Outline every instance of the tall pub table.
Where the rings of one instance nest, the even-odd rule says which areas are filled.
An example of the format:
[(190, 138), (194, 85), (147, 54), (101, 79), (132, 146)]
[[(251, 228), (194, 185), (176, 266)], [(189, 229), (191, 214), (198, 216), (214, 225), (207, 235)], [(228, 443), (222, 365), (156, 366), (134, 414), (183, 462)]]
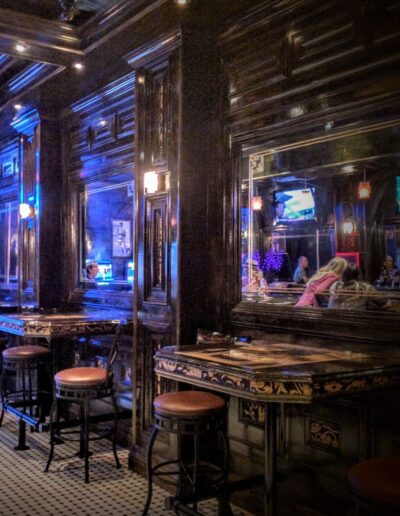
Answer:
[(203, 344), (191, 347), (184, 347), (178, 350), (172, 347), (165, 347), (155, 354), (155, 373), (164, 378), (185, 383), (249, 400), (261, 402), (265, 405), (264, 447), (265, 451), (263, 483), (264, 483), (264, 516), (275, 516), (277, 505), (276, 482), (277, 456), (277, 432), (278, 404), (309, 404), (321, 399), (369, 391), (400, 384), (400, 351), (396, 348), (382, 345), (358, 344), (329, 344), (322, 347), (316, 345), (311, 341), (302, 341), (301, 345), (283, 342), (271, 343), (259, 339), (245, 344), (240, 342), (230, 345), (217, 345)]
[[(57, 348), (56, 343), (58, 338), (79, 337), (113, 334), (119, 324), (128, 329), (131, 324), (124, 313), (116, 310), (87, 309), (77, 312), (44, 313), (44, 312), (0, 313), (0, 332), (11, 334), (24, 338), (45, 339), (52, 354), (52, 371), (56, 373), (57, 363)], [(42, 430), (47, 427), (34, 418), (10, 404), (5, 409), (19, 419), (19, 438), (18, 449), (25, 449), (26, 424)]]

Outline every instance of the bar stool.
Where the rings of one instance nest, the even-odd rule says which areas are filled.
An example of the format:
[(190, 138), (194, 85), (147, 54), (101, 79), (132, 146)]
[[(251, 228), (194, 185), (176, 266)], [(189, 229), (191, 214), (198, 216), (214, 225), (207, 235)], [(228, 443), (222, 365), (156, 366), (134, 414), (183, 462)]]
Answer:
[[(153, 402), (154, 412), (154, 423), (147, 451), (147, 467), (148, 491), (143, 516), (146, 516), (151, 504), (153, 477), (163, 478), (165, 483), (176, 486), (179, 494), (182, 478), (186, 478), (190, 485), (193, 496), (197, 495), (201, 471), (205, 469), (216, 476), (208, 481), (216, 487), (226, 482), (229, 456), (229, 449), (225, 429), (226, 404), (224, 399), (214, 394), (200, 391), (181, 391), (167, 393), (156, 397)], [(154, 444), (159, 431), (177, 435), (177, 446), (178, 450), (177, 459), (162, 462), (152, 467), (152, 453)], [(224, 458), (222, 467), (199, 459), (200, 445), (200, 436), (215, 435), (220, 436), (223, 444)], [(193, 438), (194, 448), (194, 457), (191, 462), (185, 461), (181, 455), (181, 436), (188, 436)], [(177, 480), (169, 480), (169, 476), (177, 476)], [(178, 466), (178, 470), (171, 470), (171, 466)]]
[[(118, 413), (113, 378), (112, 368), (118, 352), (121, 330), (119, 326), (116, 331), (114, 342), (109, 352), (107, 368), (95, 367), (79, 367), (62, 370), (54, 376), (54, 396), (50, 416), (50, 452), (44, 472), (48, 472), (51, 463), (54, 456), (54, 445), (65, 437), (61, 431), (61, 426), (68, 428), (69, 424), (61, 425), (59, 414), (59, 402), (72, 402), (78, 404), (80, 408), (80, 416), (79, 420), (80, 428), (80, 447), (79, 456), (85, 460), (85, 483), (89, 483), (89, 441), (97, 440), (108, 437), (112, 437), (112, 447), (117, 469), (121, 467), (116, 449), (118, 421)], [(90, 401), (101, 399), (111, 397), (113, 408), (113, 426), (111, 430), (103, 434), (90, 437)]]
[(362, 514), (359, 509), (364, 508), (367, 514), (382, 515), (396, 515), (400, 514), (400, 458), (392, 458), (378, 459), (376, 458), (363, 461), (357, 464), (350, 469), (348, 473), (348, 481), (357, 505), (357, 514)]
[[(41, 410), (39, 421), (44, 421), (42, 410), (45, 403), (49, 404), (50, 397), (49, 392), (39, 390), (38, 385), (34, 386), (32, 376), (33, 372), (37, 372), (41, 366), (45, 366), (48, 372), (50, 353), (48, 348), (36, 345), (23, 345), (5, 349), (2, 354), (1, 395), (2, 410), (0, 418), (0, 426), (1, 426), (5, 410), (12, 411), (19, 417), (19, 443), (15, 450), (25, 450), (29, 449), (25, 443), (26, 420), (33, 425), (38, 421), (33, 419), (33, 410), (35, 406)], [(13, 390), (9, 392), (7, 388), (8, 380), (13, 373), (21, 376), (22, 388)], [(27, 417), (28, 413), (28, 408), (30, 418)]]

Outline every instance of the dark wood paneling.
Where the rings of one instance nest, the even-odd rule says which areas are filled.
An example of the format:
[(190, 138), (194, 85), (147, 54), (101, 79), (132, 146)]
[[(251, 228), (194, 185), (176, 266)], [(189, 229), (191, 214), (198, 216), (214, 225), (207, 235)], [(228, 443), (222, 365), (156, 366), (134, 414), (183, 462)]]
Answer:
[[(291, 2), (267, 2), (252, 14), (238, 22), (233, 29), (227, 31), (222, 38), (224, 62), (229, 79), (229, 107), (226, 113), (227, 122), (235, 133), (242, 136), (250, 132), (280, 131), (283, 124), (294, 126), (312, 120), (323, 113), (328, 116), (340, 108), (365, 104), (366, 99), (397, 97), (399, 75), (393, 72), (394, 63), (400, 58), (394, 51), (400, 37), (399, 25), (400, 11), (398, 4), (395, 0), (378, 3), (360, 1), (349, 4), (343, 0), (334, 0), (322, 3), (310, 0)], [(373, 71), (380, 77), (369, 75)]]
[(115, 176), (126, 172), (134, 181), (135, 175), (135, 153), (134, 138), (136, 130), (135, 103), (135, 74), (131, 72), (113, 81), (72, 105), (62, 113), (62, 122), (66, 130), (63, 133), (63, 165), (65, 176), (64, 203), (65, 201), (64, 228), (66, 256), (69, 267), (65, 274), (66, 294), (66, 302), (80, 302), (84, 296), (87, 302), (109, 306), (132, 309), (132, 295), (125, 293), (102, 291), (101, 289), (84, 292), (77, 288), (79, 273), (77, 259), (79, 252), (79, 193), (90, 182)]
[(135, 131), (135, 74), (130, 73), (110, 83), (106, 86), (71, 106), (64, 114), (67, 131), (65, 137), (65, 161), (67, 173), (71, 179), (78, 181), (105, 172), (111, 173), (124, 169), (133, 171), (134, 157), (134, 149), (133, 142)]
[(168, 229), (169, 223), (168, 217), (169, 209), (169, 198), (167, 193), (164, 193), (146, 197), (146, 242), (145, 265), (144, 269), (146, 277), (144, 298), (147, 303), (167, 304), (170, 297), (170, 284), (169, 280), (170, 262), (170, 252), (169, 233)]

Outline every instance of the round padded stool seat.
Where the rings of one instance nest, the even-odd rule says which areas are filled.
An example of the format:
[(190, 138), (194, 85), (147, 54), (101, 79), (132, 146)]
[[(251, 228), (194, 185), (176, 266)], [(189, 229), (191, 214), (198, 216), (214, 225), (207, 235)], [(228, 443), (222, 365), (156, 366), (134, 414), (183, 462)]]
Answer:
[(55, 382), (58, 387), (65, 387), (78, 389), (85, 388), (96, 388), (102, 385), (107, 380), (107, 370), (103, 368), (93, 367), (79, 367), (62, 370), (54, 376)]
[(388, 458), (384, 459), (372, 459), (361, 462), (352, 467), (348, 474), (348, 480), (353, 491), (357, 495), (383, 504), (387, 507), (400, 509), (400, 458)]
[(181, 416), (190, 418), (193, 417), (200, 417), (214, 414), (216, 412), (222, 411), (225, 407), (225, 403), (224, 399), (211, 393), (199, 391), (181, 391), (177, 392), (171, 392), (163, 394), (155, 398), (153, 402), (154, 408), (156, 413), (162, 416)]
[(50, 354), (48, 348), (42, 346), (28, 345), (19, 346), (8, 348), (3, 351), (3, 357), (8, 360), (24, 360), (40, 358), (44, 357)]

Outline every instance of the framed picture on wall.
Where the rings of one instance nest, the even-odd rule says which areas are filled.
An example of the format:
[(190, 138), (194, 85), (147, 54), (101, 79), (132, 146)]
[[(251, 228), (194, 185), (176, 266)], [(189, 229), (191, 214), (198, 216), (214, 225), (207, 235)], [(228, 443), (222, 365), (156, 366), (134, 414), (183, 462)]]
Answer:
[(131, 221), (127, 220), (112, 220), (112, 254), (113, 258), (126, 258), (132, 256), (132, 249), (131, 226)]

